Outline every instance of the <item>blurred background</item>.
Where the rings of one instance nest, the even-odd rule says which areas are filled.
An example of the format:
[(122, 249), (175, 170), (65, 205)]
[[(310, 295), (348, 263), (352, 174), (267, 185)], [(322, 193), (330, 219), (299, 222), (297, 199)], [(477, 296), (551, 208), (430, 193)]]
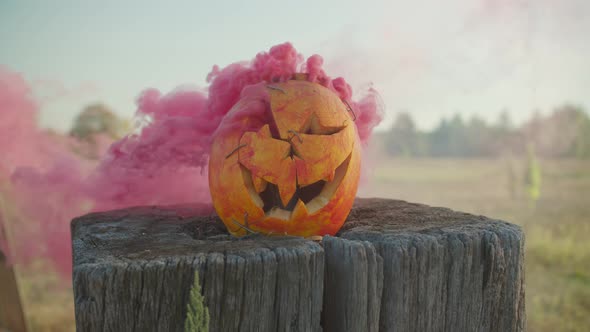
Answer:
[[(304, 55), (321, 54), (328, 75), (345, 77), (355, 91), (371, 86), (381, 94), (385, 115), (365, 150), (364, 180), (358, 195), (386, 197), (446, 207), (520, 224), (526, 233), (526, 287), (529, 331), (587, 331), (590, 324), (590, 47), (590, 2), (579, 0), (545, 0), (359, 1), (282, 1), (168, 1), (103, 1), (92, 4), (75, 1), (18, 1), (0, 0), (0, 66), (21, 76), (30, 87), (38, 109), (34, 121), (44, 136), (93, 168), (111, 143), (134, 129), (135, 98), (149, 86), (167, 92), (181, 85), (207, 87), (206, 78), (213, 65), (225, 66), (233, 62), (248, 59), (278, 43), (289, 41)], [(53, 255), (48, 247), (22, 261), (13, 261), (25, 318), (31, 331), (74, 331), (74, 315), (70, 282), (44, 255)], [(27, 250), (28, 244), (10, 242), (22, 228), (33, 227), (19, 215), (18, 195), (11, 188), (8, 161), (12, 135), (0, 135), (0, 192), (0, 234), (9, 245), (0, 246), (10, 261), (8, 251)], [(45, 232), (68, 232), (69, 217)]]

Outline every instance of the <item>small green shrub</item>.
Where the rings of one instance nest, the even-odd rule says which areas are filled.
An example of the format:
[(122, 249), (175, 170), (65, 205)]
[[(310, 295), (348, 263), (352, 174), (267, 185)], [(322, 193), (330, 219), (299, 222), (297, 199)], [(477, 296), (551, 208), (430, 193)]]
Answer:
[(208, 309), (205, 304), (204, 297), (201, 293), (200, 283), (198, 273), (195, 273), (193, 285), (190, 291), (189, 300), (187, 307), (187, 316), (185, 322), (185, 332), (209, 332), (209, 314)]

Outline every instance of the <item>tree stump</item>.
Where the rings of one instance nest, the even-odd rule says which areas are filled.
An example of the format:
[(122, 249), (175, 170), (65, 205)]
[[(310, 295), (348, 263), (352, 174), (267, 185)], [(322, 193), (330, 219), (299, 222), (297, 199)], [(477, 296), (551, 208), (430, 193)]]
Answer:
[(195, 212), (203, 209), (186, 206), (164, 207), (140, 207), (86, 215), (72, 221), (76, 322), (78, 331), (183, 331), (189, 293), (196, 271), (210, 315), (210, 331), (521, 331), (525, 329), (523, 252), (524, 237), (520, 227), (505, 222), (439, 208), (386, 199), (358, 199), (344, 227), (336, 237), (325, 236), (321, 243), (295, 237), (269, 237), (253, 235), (238, 239), (229, 236), (220, 220), (216, 216), (198, 217)]

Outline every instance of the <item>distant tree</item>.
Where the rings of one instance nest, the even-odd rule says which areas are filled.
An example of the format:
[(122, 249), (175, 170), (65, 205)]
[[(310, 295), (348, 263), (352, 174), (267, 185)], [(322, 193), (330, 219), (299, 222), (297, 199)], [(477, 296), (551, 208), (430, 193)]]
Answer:
[(540, 156), (553, 158), (566, 157), (574, 157), (578, 155), (584, 155), (586, 148), (584, 148), (585, 122), (588, 117), (581, 107), (569, 104), (566, 104), (556, 108), (549, 116), (543, 118), (537, 114), (527, 123), (523, 127), (523, 131), (528, 141), (534, 143), (537, 152)]
[(449, 119), (443, 117), (435, 128), (429, 132), (422, 132), (418, 130), (411, 116), (405, 112), (398, 114), (391, 129), (385, 136), (385, 145), (389, 154), (399, 156), (465, 157), (493, 157), (523, 155), (528, 151), (527, 144), (534, 146), (536, 155), (545, 158), (558, 158), (565, 157), (590, 158), (590, 118), (584, 109), (574, 105), (566, 104), (554, 109), (550, 115), (544, 116), (537, 110), (527, 122), (520, 127), (515, 127), (507, 109), (502, 110), (493, 124), (489, 125), (481, 118), (474, 116), (465, 122), (460, 114), (456, 114)]
[(502, 156), (518, 154), (519, 155), (523, 154), (526, 150), (523, 138), (520, 129), (515, 128), (509, 112), (506, 108), (500, 112), (494, 125), (488, 128), (489, 134), (487, 149), (487, 155), (494, 156)]
[(449, 141), (449, 150), (451, 156), (458, 157), (463, 157), (467, 156), (467, 146), (468, 142), (466, 140), (466, 129), (461, 115), (457, 112), (451, 119), (449, 123), (449, 134), (450, 132)]
[(443, 117), (440, 121), (438, 126), (431, 132), (429, 133), (428, 138), (431, 154), (432, 156), (437, 157), (450, 156), (450, 152), (451, 128), (446, 118)]
[(401, 112), (397, 116), (387, 136), (386, 145), (387, 152), (392, 155), (409, 157), (410, 156), (423, 156), (426, 152), (426, 148), (423, 136), (416, 128), (414, 121), (409, 114), (405, 112)]
[(95, 134), (105, 134), (114, 139), (117, 139), (123, 136), (128, 126), (125, 121), (118, 118), (109, 108), (102, 104), (99, 103), (90, 105), (83, 109), (81, 113), (75, 119), (70, 131), (70, 135), (84, 140), (92, 140)]
[(545, 146), (549, 148), (548, 154), (553, 157), (560, 157), (573, 156), (575, 149), (575, 142), (578, 135), (579, 123), (583, 116), (583, 112), (581, 108), (573, 105), (564, 105), (554, 110), (547, 120), (546, 127), (550, 129), (551, 137), (551, 142)]
[(99, 159), (113, 141), (121, 138), (129, 131), (130, 123), (117, 117), (109, 108), (102, 104), (92, 104), (83, 109), (81, 113), (75, 119), (70, 132), (70, 136), (75, 137), (78, 141), (76, 145), (71, 147), (74, 152), (87, 159)]
[(486, 122), (481, 118), (477, 116), (472, 116), (465, 128), (466, 148), (465, 155), (471, 157), (479, 157), (489, 155), (492, 151), (493, 140), (491, 136), (492, 132)]
[(526, 141), (530, 143), (531, 142), (535, 142), (538, 146), (541, 139), (543, 131), (543, 119), (540, 112), (537, 108), (533, 113), (530, 119), (522, 126), (521, 130)]
[(513, 129), (513, 125), (512, 120), (509, 113), (507, 109), (503, 109), (499, 114), (496, 126), (498, 129), (504, 132), (509, 132)]
[(571, 154), (577, 158), (584, 159), (590, 158), (590, 118), (586, 112), (580, 108), (578, 113), (578, 117), (576, 133), (573, 144)]
[(432, 152), (432, 156), (439, 157), (464, 157), (469, 155), (469, 148), (467, 138), (467, 129), (460, 114), (456, 114), (449, 120), (442, 118), (439, 124), (428, 136), (429, 144)]

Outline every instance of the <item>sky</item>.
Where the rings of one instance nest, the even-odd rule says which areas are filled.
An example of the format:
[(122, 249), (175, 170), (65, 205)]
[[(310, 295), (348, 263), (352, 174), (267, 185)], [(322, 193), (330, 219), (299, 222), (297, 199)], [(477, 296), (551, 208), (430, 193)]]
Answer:
[(344, 76), (358, 91), (372, 84), (381, 94), (385, 108), (385, 119), (378, 129), (385, 130), (390, 126), (397, 112), (406, 111), (413, 115), (419, 127), (427, 129), (436, 125), (441, 117), (460, 112), (466, 119), (476, 115), (493, 122), (501, 110), (507, 110), (516, 124), (526, 120), (535, 109), (547, 114), (553, 107), (567, 102), (590, 107), (590, 2), (583, 0), (535, 0), (361, 1), (130, 1), (52, 1), (0, 0), (0, 64), (23, 74), (32, 85), (41, 105), (41, 125), (59, 130), (68, 130), (74, 117), (89, 103), (102, 102), (124, 117), (131, 118), (135, 111), (135, 99), (142, 90), (151, 87), (166, 92), (183, 85), (206, 87), (206, 77), (213, 65), (223, 66), (236, 61), (248, 60), (276, 44), (289, 41), (306, 57), (316, 53), (324, 56), (326, 69), (331, 76)]

